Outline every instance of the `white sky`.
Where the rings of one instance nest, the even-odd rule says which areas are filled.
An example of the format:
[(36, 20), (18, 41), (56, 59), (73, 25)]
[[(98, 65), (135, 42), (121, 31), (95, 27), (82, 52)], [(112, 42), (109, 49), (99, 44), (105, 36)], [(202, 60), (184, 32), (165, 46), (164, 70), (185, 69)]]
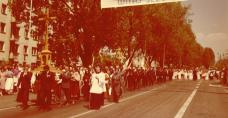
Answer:
[(197, 41), (204, 47), (211, 47), (215, 52), (215, 54), (218, 60), (218, 53), (228, 52), (228, 0), (189, 0), (184, 4), (190, 4), (191, 6), (191, 13), (193, 13), (194, 14), (190, 17), (193, 21), (192, 27), (195, 34), (197, 38)]

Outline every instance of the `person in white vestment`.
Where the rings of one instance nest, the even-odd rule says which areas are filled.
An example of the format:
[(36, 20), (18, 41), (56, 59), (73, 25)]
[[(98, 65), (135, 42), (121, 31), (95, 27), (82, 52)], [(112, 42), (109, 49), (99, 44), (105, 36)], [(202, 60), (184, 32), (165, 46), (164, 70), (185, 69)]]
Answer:
[(92, 74), (91, 79), (90, 97), (90, 104), (89, 108), (92, 109), (100, 109), (101, 106), (104, 99), (103, 93), (105, 90), (104, 91), (105, 85), (105, 75), (102, 71), (101, 73), (101, 67), (98, 65), (96, 65), (95, 68), (95, 73)]

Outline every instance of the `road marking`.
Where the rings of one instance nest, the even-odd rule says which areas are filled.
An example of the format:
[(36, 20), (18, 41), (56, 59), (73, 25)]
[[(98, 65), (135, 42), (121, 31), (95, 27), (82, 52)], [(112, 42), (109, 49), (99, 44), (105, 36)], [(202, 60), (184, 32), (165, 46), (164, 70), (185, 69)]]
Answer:
[(221, 88), (228, 89), (228, 87), (220, 85), (220, 84), (217, 85), (209, 84), (210, 87), (214, 87)]
[(176, 115), (175, 118), (182, 118), (183, 117), (185, 112), (186, 112), (187, 109), (194, 97), (202, 81), (199, 81), (192, 93), (185, 102), (179, 110)]
[[(161, 88), (165, 86), (160, 86), (160, 87), (152, 89), (148, 91), (143, 92), (129, 97), (122, 99), (118, 102), (121, 102), (119, 103), (124, 102), (131, 99), (135, 98), (139, 96), (141, 96), (148, 93)], [(89, 111), (88, 111), (75, 115), (68, 117), (71, 118), (75, 118), (91, 113), (96, 111), (98, 110), (91, 110)], [(103, 109), (109, 107), (117, 103), (111, 103), (109, 104), (108, 104), (100, 108)]]
[(9, 107), (7, 108), (1, 108), (0, 111), (9, 110), (10, 109), (14, 109), (18, 107)]
[(225, 90), (226, 93), (228, 93), (228, 90)]

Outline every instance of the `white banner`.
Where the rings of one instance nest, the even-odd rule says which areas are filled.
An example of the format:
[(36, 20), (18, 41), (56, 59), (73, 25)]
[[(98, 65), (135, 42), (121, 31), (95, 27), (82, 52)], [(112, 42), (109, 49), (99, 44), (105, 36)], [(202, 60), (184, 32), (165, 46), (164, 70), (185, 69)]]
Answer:
[(154, 4), (165, 3), (174, 2), (187, 1), (185, 0), (101, 0), (101, 8), (106, 8), (121, 7), (132, 6), (143, 5)]

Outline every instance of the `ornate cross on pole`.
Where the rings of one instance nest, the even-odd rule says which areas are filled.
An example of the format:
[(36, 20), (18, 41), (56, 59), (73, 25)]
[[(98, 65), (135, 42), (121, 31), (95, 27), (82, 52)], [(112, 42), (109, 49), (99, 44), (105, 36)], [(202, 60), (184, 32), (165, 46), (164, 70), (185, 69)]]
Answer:
[(45, 17), (43, 18), (38, 19), (41, 21), (45, 21), (45, 43), (44, 50), (49, 50), (48, 45), (49, 45), (48, 42), (49, 38), (48, 35), (48, 31), (49, 21), (55, 19), (55, 17), (50, 17), (49, 12), (49, 7), (47, 7), (45, 11)]
[(47, 6), (45, 10), (45, 17), (38, 19), (41, 21), (45, 21), (45, 37), (44, 41), (45, 39), (45, 44), (40, 56), (41, 62), (41, 66), (43, 66), (47, 65), (51, 66), (51, 53), (53, 53), (49, 50), (49, 46), (48, 39), (49, 41), (48, 32), (49, 21), (53, 19), (55, 19), (55, 17), (50, 17), (49, 14), (49, 7)]
[(49, 41), (48, 32), (48, 27), (51, 19), (52, 20), (56, 18), (54, 17), (50, 17), (49, 10), (49, 4), (52, 4), (50, 3), (46, 6), (45, 11), (45, 15), (44, 17), (39, 19), (39, 21), (44, 21), (45, 23), (45, 35), (44, 33), (45, 37), (44, 36), (45, 43), (44, 48), (42, 50), (40, 55), (39, 56), (39, 57), (41, 61), (41, 65), (40, 63), (39, 67), (34, 70), (35, 71), (39, 72), (42, 71), (44, 66), (48, 65), (51, 71), (56, 72), (60, 72), (58, 68), (57, 68), (52, 65), (51, 56), (52, 52), (49, 50), (49, 46), (48, 39)]

